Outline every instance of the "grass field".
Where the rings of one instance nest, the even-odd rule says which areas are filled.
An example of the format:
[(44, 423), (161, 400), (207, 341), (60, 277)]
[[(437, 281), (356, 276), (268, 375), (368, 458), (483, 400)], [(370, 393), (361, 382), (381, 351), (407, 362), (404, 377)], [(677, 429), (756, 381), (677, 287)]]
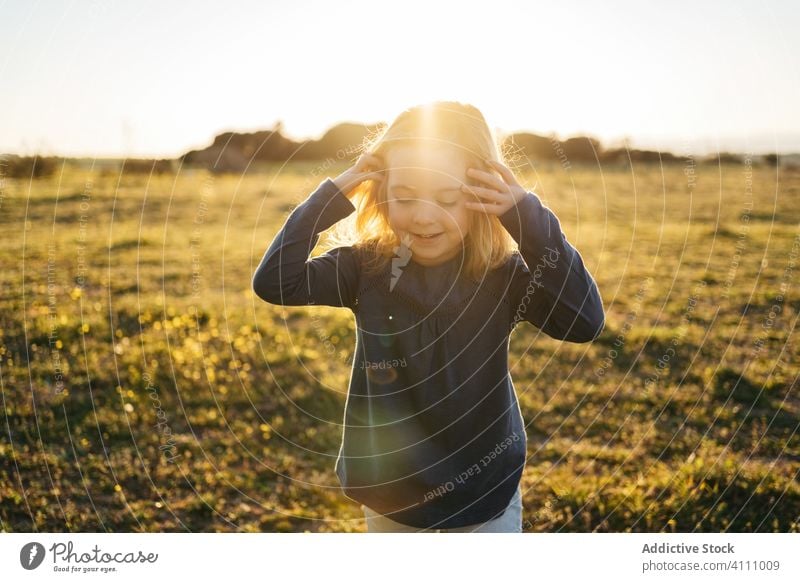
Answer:
[[(346, 309), (271, 306), (255, 298), (250, 286), (253, 270), (290, 210), (343, 165), (298, 164), (241, 177), (190, 171), (153, 177), (73, 168), (36, 181), (5, 180), (0, 201), (1, 243), (0, 375), (4, 413), (0, 430), (0, 526), (3, 531), (366, 531), (359, 506), (340, 494), (334, 469), (355, 335), (353, 315)], [(665, 531), (800, 532), (800, 399), (797, 319), (800, 309), (800, 172), (750, 165), (686, 165), (663, 167), (540, 167), (519, 177), (554, 210), (600, 286), (607, 313), (606, 331), (592, 345), (556, 342), (525, 323), (512, 334), (510, 364), (527, 428), (530, 455), (523, 479), (525, 531)]]

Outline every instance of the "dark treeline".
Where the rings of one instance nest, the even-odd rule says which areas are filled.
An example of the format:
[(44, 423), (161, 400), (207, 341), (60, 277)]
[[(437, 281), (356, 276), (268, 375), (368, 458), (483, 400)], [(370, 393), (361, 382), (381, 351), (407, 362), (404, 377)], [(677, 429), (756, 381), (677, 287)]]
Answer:
[[(295, 142), (282, 135), (279, 124), (272, 130), (249, 133), (224, 133), (217, 136), (208, 148), (188, 152), (181, 159), (185, 165), (204, 167), (217, 172), (242, 172), (261, 162), (268, 162), (332, 160), (353, 160), (357, 154), (356, 149), (365, 138), (381, 128), (381, 123), (372, 126), (346, 123), (333, 127), (319, 140)], [(513, 159), (527, 158), (531, 163), (558, 163), (567, 168), (573, 164), (588, 164), (685, 163), (686, 157), (664, 152), (626, 148), (605, 149), (598, 140), (590, 137), (573, 137), (562, 141), (554, 138), (528, 133), (516, 133), (504, 137), (501, 144), (502, 150)], [(743, 163), (744, 155), (724, 152), (694, 160), (699, 162), (720, 163)], [(755, 162), (777, 164), (778, 156), (760, 156)]]
[[(505, 137), (502, 144), (503, 149), (511, 155), (528, 158), (532, 163), (543, 162), (555, 162), (567, 167), (573, 164), (602, 164), (665, 163), (685, 163), (689, 157), (674, 154), (667, 151), (646, 150), (624, 147), (606, 149), (597, 139), (583, 136), (573, 137), (562, 141), (552, 137), (547, 137), (529, 133), (516, 133)], [(745, 156), (741, 154), (721, 152), (716, 154), (694, 158), (696, 162), (713, 163), (743, 163)], [(756, 163), (776, 164), (779, 157), (775, 155), (757, 157)]]
[(241, 172), (261, 162), (316, 161), (332, 159), (341, 161), (352, 160), (357, 156), (357, 149), (368, 135), (372, 135), (383, 127), (382, 124), (366, 125), (348, 123), (338, 124), (326, 132), (321, 139), (297, 142), (289, 139), (282, 135), (280, 122), (273, 129), (251, 133), (236, 133), (228, 132), (217, 135), (210, 146), (204, 149), (190, 151), (181, 157), (182, 162), (189, 166), (201, 166), (217, 172)]
[[(266, 163), (278, 163), (296, 161), (353, 161), (363, 140), (382, 128), (384, 124), (367, 125), (350, 123), (339, 124), (330, 129), (318, 140), (295, 141), (283, 136), (280, 121), (273, 129), (247, 133), (227, 132), (217, 135), (209, 146), (203, 149), (189, 151), (176, 159), (79, 160), (55, 157), (0, 155), (0, 177), (23, 178), (35, 178), (54, 174), (66, 161), (122, 173), (168, 173), (177, 171), (181, 168), (206, 168), (215, 173), (257, 171)], [(564, 140), (528, 133), (516, 133), (504, 136), (501, 146), (504, 152), (517, 163), (526, 158), (531, 164), (544, 163), (559, 164), (566, 169), (575, 164), (625, 165), (686, 163), (687, 158), (673, 153), (622, 147), (605, 149), (597, 139), (583, 136), (569, 138)], [(695, 159), (696, 163), (744, 163), (744, 154), (723, 152)], [(771, 154), (757, 157), (752, 162), (776, 166), (779, 162), (779, 155)]]
[(5, 154), (0, 154), (0, 179), (5, 177), (24, 179), (39, 178), (57, 174), (66, 165), (79, 166), (117, 174), (121, 172), (134, 174), (149, 173), (161, 174), (175, 171), (178, 166), (177, 160), (165, 159), (138, 159), (134, 158), (120, 159), (88, 159), (68, 158), (52, 156), (21, 156)]

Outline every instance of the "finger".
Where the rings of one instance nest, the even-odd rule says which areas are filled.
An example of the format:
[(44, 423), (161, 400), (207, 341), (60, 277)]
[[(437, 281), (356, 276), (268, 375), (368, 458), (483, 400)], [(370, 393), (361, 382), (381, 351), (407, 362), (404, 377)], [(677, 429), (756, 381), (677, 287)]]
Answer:
[(382, 165), (378, 163), (377, 159), (374, 155), (367, 153), (362, 153), (356, 161), (355, 166), (358, 171), (363, 172), (373, 169), (379, 168)]
[(472, 193), (482, 198), (487, 198), (492, 201), (497, 202), (502, 202), (507, 199), (507, 195), (499, 192), (495, 190), (478, 186), (469, 186), (465, 185), (461, 187), (465, 192)]
[(381, 157), (377, 155), (371, 154), (367, 160), (367, 164), (371, 167), (378, 169), (383, 169), (384, 165), (383, 161)]
[(504, 211), (503, 206), (495, 204), (487, 204), (472, 202), (467, 202), (466, 206), (470, 209), (490, 214), (501, 215)]
[(369, 166), (363, 170), (365, 171), (363, 172), (377, 175), (375, 176), (385, 177), (386, 173), (386, 170), (380, 167), (373, 166)]
[(502, 163), (489, 159), (485, 160), (494, 168), (498, 171), (506, 182), (513, 185), (517, 184), (516, 178), (512, 171)]
[(357, 171), (363, 179), (382, 179), (385, 175), (386, 171), (381, 167), (374, 164), (366, 162), (360, 166)]
[(470, 168), (467, 173), (470, 176), (483, 182), (497, 190), (501, 191), (505, 191), (508, 189), (508, 185), (496, 175), (480, 170), (474, 168)]

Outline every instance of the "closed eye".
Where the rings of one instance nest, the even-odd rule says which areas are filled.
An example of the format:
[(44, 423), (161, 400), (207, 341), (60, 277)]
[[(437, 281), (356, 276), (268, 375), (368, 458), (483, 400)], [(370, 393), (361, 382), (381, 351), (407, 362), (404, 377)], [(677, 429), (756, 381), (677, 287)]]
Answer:
[[(415, 201), (414, 199), (407, 199), (395, 198), (394, 201), (400, 204), (404, 205)], [(448, 202), (440, 201), (439, 204), (445, 207), (453, 207), (457, 205), (459, 201), (457, 200), (452, 202)]]

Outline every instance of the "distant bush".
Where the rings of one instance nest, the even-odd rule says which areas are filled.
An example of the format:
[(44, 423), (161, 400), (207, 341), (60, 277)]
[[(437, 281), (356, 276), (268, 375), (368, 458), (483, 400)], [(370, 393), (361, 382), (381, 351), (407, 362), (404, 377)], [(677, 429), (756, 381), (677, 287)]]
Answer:
[(674, 163), (683, 160), (669, 152), (664, 152), (626, 148), (605, 149), (597, 139), (585, 136), (572, 137), (562, 141), (552, 137), (544, 137), (539, 135), (527, 133), (517, 133), (506, 137), (503, 143), (503, 150), (511, 150), (538, 162), (559, 161), (563, 164), (580, 163), (626, 164), (633, 163)]
[(59, 164), (63, 163), (63, 159), (56, 157), (25, 156), (23, 157), (14, 155), (0, 155), (0, 176), (15, 178), (38, 178), (51, 175), (55, 172)]
[(728, 152), (718, 152), (696, 158), (698, 163), (715, 165), (718, 164), (742, 164), (744, 161), (745, 155)]
[(561, 146), (567, 158), (578, 161), (595, 161), (602, 150), (602, 147), (598, 140), (588, 137), (573, 137), (561, 142)]
[(558, 147), (561, 143), (556, 140), (538, 135), (529, 133), (516, 133), (508, 136), (503, 140), (502, 145), (503, 151), (512, 151), (538, 161), (555, 161), (559, 159), (559, 154)]
[(125, 173), (132, 174), (150, 173), (159, 174), (170, 173), (175, 170), (174, 161), (169, 159), (135, 159), (129, 158), (124, 160), (124, 164), (122, 167)]

